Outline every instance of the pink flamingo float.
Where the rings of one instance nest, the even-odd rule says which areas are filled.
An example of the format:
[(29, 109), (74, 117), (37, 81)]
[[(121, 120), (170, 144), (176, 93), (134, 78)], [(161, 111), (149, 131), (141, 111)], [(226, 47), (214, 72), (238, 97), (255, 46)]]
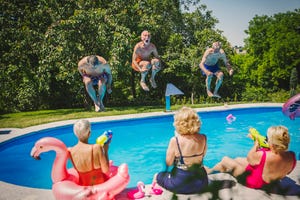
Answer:
[[(145, 184), (143, 182), (139, 181), (137, 184), (137, 189), (134, 189), (128, 192), (127, 195), (130, 199), (137, 199), (144, 198), (146, 196), (145, 191)], [(150, 194), (153, 195), (161, 195), (163, 193), (163, 189), (154, 182), (153, 182), (151, 187)]]
[(131, 199), (139, 199), (145, 197), (145, 186), (143, 182), (139, 181), (137, 184), (137, 189), (132, 190), (127, 193), (127, 196)]
[(282, 107), (282, 111), (284, 115), (288, 116), (291, 120), (295, 120), (296, 117), (300, 117), (300, 93), (296, 95), (287, 100)]
[(161, 195), (163, 193), (163, 189), (161, 187), (157, 186), (157, 183), (153, 181), (151, 188), (150, 194), (159, 195)]
[(52, 150), (56, 152), (56, 156), (53, 164), (51, 177), (53, 182), (52, 189), (54, 195), (57, 200), (99, 200), (113, 200), (115, 196), (125, 189), (129, 181), (128, 167), (127, 164), (123, 164), (118, 167), (112, 165), (112, 162), (110, 162), (110, 171), (108, 175), (110, 178), (105, 182), (97, 185), (91, 186), (82, 186), (77, 184), (79, 180), (78, 174), (74, 168), (66, 169), (66, 163), (69, 156), (68, 150), (65, 144), (61, 141), (55, 138), (51, 137), (46, 137), (37, 141), (33, 147), (31, 151), (31, 156), (35, 158), (35, 159), (39, 159), (39, 155), (42, 153), (47, 152)]

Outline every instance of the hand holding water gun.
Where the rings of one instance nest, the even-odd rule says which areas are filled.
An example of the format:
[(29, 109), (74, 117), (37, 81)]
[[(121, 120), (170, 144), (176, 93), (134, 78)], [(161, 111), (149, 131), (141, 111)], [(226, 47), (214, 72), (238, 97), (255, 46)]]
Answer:
[(114, 133), (110, 130), (106, 131), (100, 136), (96, 139), (96, 143), (102, 146), (103, 146), (109, 142), (111, 141), (113, 134)]
[(249, 132), (251, 136), (254, 141), (257, 139), (260, 147), (267, 148), (269, 148), (269, 145), (267, 141), (265, 136), (262, 136), (255, 128), (251, 128), (250, 127)]

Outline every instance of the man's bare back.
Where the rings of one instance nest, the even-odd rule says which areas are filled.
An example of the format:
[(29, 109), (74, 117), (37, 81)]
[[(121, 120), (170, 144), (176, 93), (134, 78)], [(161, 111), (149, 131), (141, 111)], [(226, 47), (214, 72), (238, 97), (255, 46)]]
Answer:
[[(83, 75), (87, 75), (93, 77), (101, 75), (103, 72), (110, 73), (111, 73), (110, 67), (109, 66), (104, 58), (100, 56), (96, 56), (99, 62), (100, 63), (96, 65), (92, 65), (89, 61), (89, 57), (91, 56), (86, 56), (79, 61), (78, 65), (78, 69), (82, 76)], [(89, 65), (86, 65), (87, 64)]]
[[(81, 59), (78, 63), (78, 70), (82, 76), (83, 82), (87, 91), (89, 95), (93, 101), (95, 106), (95, 111), (104, 111), (103, 99), (106, 91), (110, 94), (112, 92), (111, 88), (112, 80), (112, 75), (111, 70), (109, 65), (103, 57), (97, 55), (93, 55), (91, 56), (87, 56)], [(95, 89), (95, 84), (99, 88)]]

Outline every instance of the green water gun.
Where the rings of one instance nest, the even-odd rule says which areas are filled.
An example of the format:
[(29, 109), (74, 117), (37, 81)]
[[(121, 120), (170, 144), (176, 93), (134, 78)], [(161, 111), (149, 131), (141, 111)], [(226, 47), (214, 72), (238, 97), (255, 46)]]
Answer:
[(249, 131), (254, 141), (257, 139), (260, 147), (267, 148), (269, 148), (269, 145), (267, 141), (265, 136), (263, 136), (254, 128), (250, 128)]

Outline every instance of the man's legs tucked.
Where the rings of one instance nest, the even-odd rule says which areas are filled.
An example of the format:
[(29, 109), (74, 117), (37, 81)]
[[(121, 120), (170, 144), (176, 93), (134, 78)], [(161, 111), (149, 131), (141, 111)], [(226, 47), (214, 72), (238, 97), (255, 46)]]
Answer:
[(93, 86), (93, 85), (92, 81), (86, 80), (84, 81), (86, 89), (86, 90), (94, 103), (95, 107), (95, 111), (99, 111), (100, 103), (98, 100), (96, 92)]
[(157, 88), (157, 85), (155, 81), (155, 77), (158, 71), (159, 73), (160, 69), (160, 63), (158, 59), (152, 59), (151, 63), (152, 67), (152, 72), (150, 80), (151, 85), (153, 88)]
[(207, 94), (210, 98), (211, 96), (212, 98), (213, 94), (211, 91), (211, 83), (213, 75), (208, 75), (206, 78), (206, 84)]
[(140, 84), (144, 91), (149, 91), (149, 89), (147, 85), (146, 84), (146, 77), (148, 73), (150, 68), (151, 68), (151, 66), (150, 62), (146, 61), (141, 61), (140, 64), (142, 66), (140, 66), (144, 71), (141, 72), (141, 79)]
[(157, 88), (157, 83), (156, 85), (155, 77), (158, 71), (159, 73), (159, 70), (157, 69), (152, 69), (152, 72), (150, 80), (151, 85), (153, 88)]
[(100, 111), (105, 111), (105, 107), (104, 106), (103, 101), (106, 91), (106, 84), (105, 82), (101, 82), (101, 80), (99, 80), (98, 87), (99, 98), (100, 106)]
[(220, 87), (222, 84), (223, 80), (223, 76), (224, 76), (223, 72), (218, 72), (216, 76), (217, 76), (216, 85), (214, 91), (214, 96), (219, 97), (217, 98), (221, 98), (221, 97), (218, 93), (218, 91)]
[(146, 86), (146, 81), (145, 80), (148, 73), (148, 71), (144, 71), (146, 72), (141, 72), (141, 79), (140, 84), (143, 89), (143, 90), (148, 91), (149, 91), (149, 89), (147, 85)]

